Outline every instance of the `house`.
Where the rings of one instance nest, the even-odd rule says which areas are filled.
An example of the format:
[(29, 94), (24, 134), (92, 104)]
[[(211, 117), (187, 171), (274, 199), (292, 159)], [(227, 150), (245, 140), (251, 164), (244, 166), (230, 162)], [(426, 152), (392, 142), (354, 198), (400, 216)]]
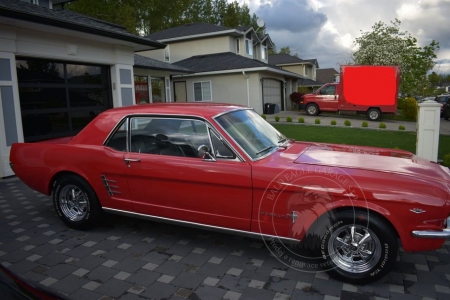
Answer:
[(275, 104), (275, 111), (290, 109), (289, 95), (297, 89), (297, 80), (303, 78), (303, 76), (281, 68), (268, 64), (268, 50), (274, 47), (269, 35), (256, 32), (252, 26), (230, 28), (219, 25), (203, 23), (196, 23), (183, 25), (148, 35), (147, 38), (166, 44), (166, 48), (138, 52), (139, 55), (170, 63), (192, 70), (194, 73), (190, 74), (174, 75), (171, 80), (174, 102), (222, 102), (246, 105), (252, 107), (259, 113), (263, 113), (265, 104)]
[(316, 81), (322, 85), (326, 83), (339, 82), (339, 77), (340, 75), (338, 71), (337, 71), (333, 68), (325, 68), (323, 69), (317, 69)]
[(303, 76), (303, 78), (299, 79), (297, 83), (300, 88), (304, 92), (311, 92), (320, 87), (322, 85), (316, 81), (317, 71), (319, 65), (316, 59), (301, 59), (295, 56), (283, 53), (273, 54), (269, 55), (269, 64), (274, 65), (283, 69)]
[[(59, 5), (69, 1), (65, 0), (0, 0), (0, 178), (13, 175), (9, 165), (9, 153), (12, 142), (37, 141), (51, 138), (74, 135), (82, 129), (95, 115), (108, 108), (136, 104), (136, 90), (139, 94), (139, 102), (160, 101), (171, 101), (170, 77), (175, 75), (192, 73), (185, 68), (135, 55), (135, 51), (165, 49), (166, 45), (148, 38), (135, 35), (127, 31), (121, 26), (62, 9)], [(138, 83), (135, 88), (135, 78)]]

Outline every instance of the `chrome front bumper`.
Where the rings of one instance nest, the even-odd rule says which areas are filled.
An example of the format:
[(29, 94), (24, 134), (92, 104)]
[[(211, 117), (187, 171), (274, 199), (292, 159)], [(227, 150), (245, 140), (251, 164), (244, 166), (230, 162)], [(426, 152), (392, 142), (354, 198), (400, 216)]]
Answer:
[(446, 220), (446, 228), (441, 231), (420, 230), (419, 230), (411, 232), (414, 237), (423, 238), (431, 238), (436, 239), (434, 238), (443, 239), (450, 239), (450, 218), (449, 216)]

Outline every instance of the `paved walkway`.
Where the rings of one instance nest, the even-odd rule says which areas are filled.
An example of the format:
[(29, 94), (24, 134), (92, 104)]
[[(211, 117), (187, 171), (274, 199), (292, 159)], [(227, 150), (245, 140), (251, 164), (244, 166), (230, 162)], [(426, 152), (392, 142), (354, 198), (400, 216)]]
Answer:
[(400, 252), (393, 271), (377, 283), (359, 286), (343, 283), (329, 278), (326, 273), (306, 273), (287, 268), (272, 256), (260, 240), (243, 238), (236, 236), (181, 227), (116, 216), (110, 218), (97, 228), (89, 231), (78, 231), (69, 229), (62, 224), (55, 212), (50, 198), (32, 191), (16, 178), (0, 180), (0, 263), (31, 281), (62, 293), (73, 299), (87, 300), (130, 299), (203, 299), (207, 300), (222, 299), (297, 299), (344, 300), (405, 299), (412, 300), (435, 299), (450, 299), (450, 241), (436, 251), (411, 254)]
[[(401, 121), (395, 120), (383, 119), (380, 121), (370, 121), (362, 115), (354, 116), (356, 115), (342, 115), (327, 113), (323, 113), (317, 116), (309, 116), (303, 111), (293, 110), (291, 111), (284, 111), (271, 115), (266, 115), (266, 119), (270, 122), (275, 122), (275, 115), (280, 117), (280, 122), (286, 122), (286, 117), (290, 116), (293, 119), (291, 124), (298, 124), (298, 118), (303, 116), (305, 123), (302, 125), (330, 126), (331, 120), (335, 120), (337, 124), (335, 126), (344, 127), (348, 127), (344, 125), (345, 120), (350, 120), (352, 128), (362, 128), (362, 122), (366, 121), (369, 129), (378, 129), (380, 122), (386, 123), (386, 129), (379, 129), (381, 130), (397, 130), (401, 124), (405, 127), (405, 131), (409, 131), (416, 132), (416, 122)], [(450, 121), (445, 121), (442, 117), (440, 127), (440, 134), (450, 135)], [(321, 120), (321, 125), (316, 125), (314, 122), (317, 118)]]

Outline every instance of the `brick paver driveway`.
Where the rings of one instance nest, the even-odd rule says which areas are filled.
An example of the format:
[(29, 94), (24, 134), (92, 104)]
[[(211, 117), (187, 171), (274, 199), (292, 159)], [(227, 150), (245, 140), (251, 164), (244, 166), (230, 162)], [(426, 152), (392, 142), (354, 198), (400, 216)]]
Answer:
[(381, 299), (450, 299), (450, 268), (449, 241), (438, 251), (412, 254), (400, 252), (395, 268), (390, 274), (379, 282), (362, 287), (331, 280), (325, 273), (304, 273), (287, 268), (272, 256), (261, 241), (223, 234), (115, 216), (109, 218), (93, 231), (77, 231), (69, 229), (61, 223), (54, 210), (50, 198), (32, 191), (16, 178), (0, 180), (0, 263), (27, 279), (60, 292), (73, 299), (200, 299)]

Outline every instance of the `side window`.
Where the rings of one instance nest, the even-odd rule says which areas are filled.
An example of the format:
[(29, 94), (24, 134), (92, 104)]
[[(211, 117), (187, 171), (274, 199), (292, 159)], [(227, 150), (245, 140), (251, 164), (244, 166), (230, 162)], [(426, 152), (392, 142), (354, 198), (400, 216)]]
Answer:
[(324, 88), (321, 92), (322, 95), (335, 95), (335, 86), (328, 86)]
[(106, 146), (114, 149), (120, 151), (127, 151), (127, 144), (126, 139), (128, 128), (128, 119), (125, 119), (115, 132), (111, 138), (107, 142)]
[(135, 117), (131, 119), (130, 132), (130, 151), (133, 152), (172, 156), (193, 157), (198, 157), (198, 148), (203, 145), (211, 148), (206, 125), (203, 121), (196, 120), (169, 118), (139, 117)]
[(210, 134), (213, 146), (214, 155), (216, 159), (236, 159), (236, 156), (233, 151), (230, 150), (219, 138), (214, 132), (210, 131)]

